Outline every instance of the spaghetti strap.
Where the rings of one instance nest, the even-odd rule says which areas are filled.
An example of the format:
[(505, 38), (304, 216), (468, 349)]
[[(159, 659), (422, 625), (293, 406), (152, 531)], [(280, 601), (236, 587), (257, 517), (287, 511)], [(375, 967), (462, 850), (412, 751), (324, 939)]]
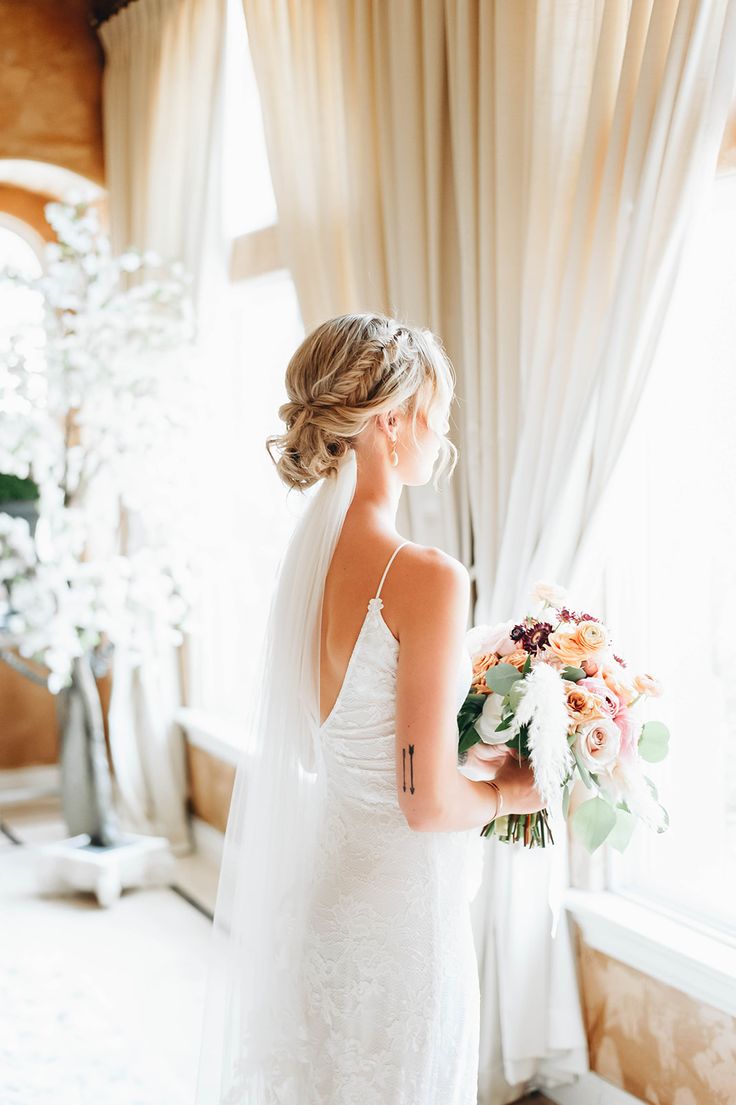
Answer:
[(379, 584), (378, 589), (374, 598), (378, 598), (380, 595), (381, 589), (391, 564), (396, 555), (403, 546), (410, 542), (406, 540), (400, 543), (393, 552), (384, 570), (383, 575)]

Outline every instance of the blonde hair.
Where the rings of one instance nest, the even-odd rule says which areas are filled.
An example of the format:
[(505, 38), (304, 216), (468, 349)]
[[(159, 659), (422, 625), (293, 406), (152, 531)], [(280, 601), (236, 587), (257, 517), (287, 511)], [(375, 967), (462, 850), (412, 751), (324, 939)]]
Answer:
[[(421, 411), (426, 417), (428, 425), (440, 436), (440, 462), (433, 479), (436, 490), (438, 476), (448, 464), (450, 475), (457, 461), (457, 448), (446, 436), (444, 427), (454, 395), (456, 373), (440, 341), (430, 330), (407, 325), (380, 313), (354, 313), (335, 317), (321, 324), (305, 338), (288, 362), (285, 381), (288, 401), (280, 406), (277, 413), (286, 426), (286, 432), (266, 438), (266, 448), (283, 482), (290, 488), (306, 488), (336, 471), (338, 462), (372, 418), (384, 411), (400, 408), (410, 416), (412, 438), (416, 444), (416, 420)], [(270, 451), (273, 445), (281, 453), (277, 460)]]

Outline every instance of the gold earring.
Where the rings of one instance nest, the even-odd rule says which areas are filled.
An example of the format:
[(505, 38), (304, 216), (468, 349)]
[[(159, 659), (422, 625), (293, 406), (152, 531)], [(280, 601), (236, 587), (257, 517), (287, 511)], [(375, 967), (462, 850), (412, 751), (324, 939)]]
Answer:
[(398, 466), (398, 455), (395, 446), (392, 450), (391, 457), (391, 462), (393, 466)]

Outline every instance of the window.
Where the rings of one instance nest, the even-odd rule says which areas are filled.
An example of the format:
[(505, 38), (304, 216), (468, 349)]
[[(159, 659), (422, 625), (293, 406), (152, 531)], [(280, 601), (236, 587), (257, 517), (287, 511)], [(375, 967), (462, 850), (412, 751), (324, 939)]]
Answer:
[[(35, 278), (41, 275), (43, 266), (40, 257), (41, 238), (35, 248), (29, 241), (37, 237), (35, 233), (9, 216), (0, 215), (0, 268), (8, 267), (17, 270), (30, 278)], [(8, 333), (17, 326), (19, 319), (29, 322), (40, 319), (41, 302), (38, 293), (25, 289), (13, 287), (4, 281), (0, 286), (0, 323), (3, 333), (3, 339), (7, 339)]]
[[(43, 334), (43, 304), (41, 294), (28, 288), (15, 287), (9, 282), (0, 279), (0, 348), (3, 352), (0, 362), (0, 413), (11, 416), (20, 412), (26, 413), (30, 401), (27, 396), (19, 395), (16, 387), (17, 379), (8, 370), (6, 358), (19, 325), (32, 327), (41, 345)], [(31, 228), (8, 215), (0, 215), (0, 269), (8, 268), (16, 271), (28, 278), (36, 278), (42, 274), (42, 240)], [(29, 368), (35, 362), (36, 374), (33, 385), (38, 396), (43, 395), (45, 387), (42, 364), (38, 354), (33, 355), (27, 350)], [(13, 445), (18, 429), (9, 417), (2, 444), (13, 455)], [(8, 474), (19, 474), (8, 456), (0, 457), (0, 470)]]
[(211, 370), (217, 415), (214, 426), (204, 428), (199, 453), (206, 468), (206, 500), (196, 509), (199, 560), (199, 621), (192, 635), (189, 662), (189, 710), (183, 713), (190, 734), (244, 747), (248, 741), (242, 722), (247, 715), (277, 564), (306, 500), (280, 483), (265, 447), (266, 436), (284, 429), (276, 411), (285, 400), (284, 377), (287, 362), (304, 335), (295, 288), (280, 252), (276, 207), (268, 164), (257, 88), (248, 49), (242, 3), (231, 0), (228, 10), (225, 123), (224, 217), (233, 248), (229, 301), (226, 306), (221, 352)]
[(654, 672), (665, 684), (665, 696), (649, 703), (650, 716), (661, 718), (671, 730), (670, 753), (661, 764), (646, 765), (671, 818), (667, 831), (658, 835), (639, 825), (625, 854), (607, 848), (608, 888), (736, 943), (736, 679), (733, 674), (734, 634), (736, 630), (736, 402), (736, 175), (718, 178), (688, 246), (648, 383), (609, 491), (608, 526), (604, 588), (609, 627), (633, 667)]

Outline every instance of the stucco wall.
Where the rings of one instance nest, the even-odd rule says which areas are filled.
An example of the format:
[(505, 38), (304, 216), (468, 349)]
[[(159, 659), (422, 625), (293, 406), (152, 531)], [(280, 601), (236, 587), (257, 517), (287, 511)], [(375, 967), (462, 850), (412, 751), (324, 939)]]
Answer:
[(97, 35), (89, 23), (86, 0), (0, 0), (0, 102), (2, 106), (2, 122), (0, 126), (0, 157), (37, 160), (65, 167), (96, 183), (104, 183), (104, 163), (102, 139), (101, 85), (104, 57)]

